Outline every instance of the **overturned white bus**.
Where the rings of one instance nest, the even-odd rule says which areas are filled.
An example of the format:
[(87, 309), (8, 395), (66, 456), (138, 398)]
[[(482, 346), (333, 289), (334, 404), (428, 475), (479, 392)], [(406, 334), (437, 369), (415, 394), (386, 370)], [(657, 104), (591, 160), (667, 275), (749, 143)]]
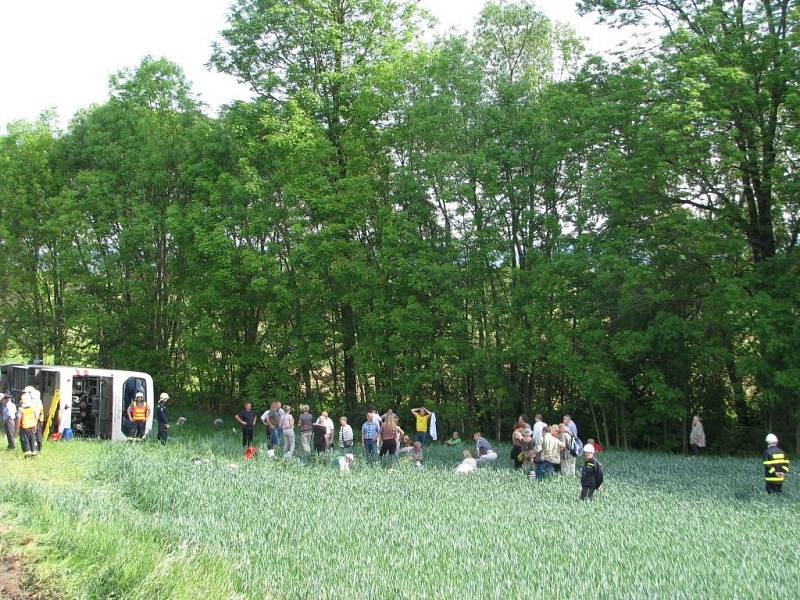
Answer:
[(146, 427), (146, 435), (151, 430), (154, 411), (154, 391), (152, 379), (147, 373), (118, 370), (64, 366), (7, 364), (0, 366), (0, 390), (11, 394), (18, 405), (25, 386), (32, 386), (40, 391), (48, 432), (63, 434), (65, 430), (71, 430), (73, 435), (81, 437), (96, 437), (118, 441), (127, 440), (131, 431), (127, 410), (137, 392), (142, 392), (150, 409)]

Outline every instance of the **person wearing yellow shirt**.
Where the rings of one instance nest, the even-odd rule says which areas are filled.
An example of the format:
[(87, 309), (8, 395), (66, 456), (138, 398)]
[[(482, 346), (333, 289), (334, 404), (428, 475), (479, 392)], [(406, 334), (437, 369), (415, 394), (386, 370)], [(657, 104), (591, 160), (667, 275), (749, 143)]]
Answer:
[(431, 415), (430, 411), (423, 407), (419, 407), (411, 410), (411, 411), (415, 418), (415, 436), (414, 438), (415, 442), (425, 443), (429, 441), (428, 434), (428, 428)]
[(22, 394), (20, 407), (18, 411), (17, 420), (17, 427), (23, 452), (25, 457), (33, 456), (38, 454), (38, 447), (36, 443), (36, 435), (38, 424), (38, 415), (36, 411), (33, 398), (28, 391)]

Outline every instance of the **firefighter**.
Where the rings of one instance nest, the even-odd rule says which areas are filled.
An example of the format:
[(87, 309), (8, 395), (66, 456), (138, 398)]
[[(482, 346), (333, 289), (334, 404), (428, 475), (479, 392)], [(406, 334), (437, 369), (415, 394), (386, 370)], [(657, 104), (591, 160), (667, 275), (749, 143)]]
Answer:
[(168, 422), (167, 403), (170, 399), (168, 393), (161, 393), (160, 395), (156, 413), (158, 424), (158, 439), (162, 444), (166, 444), (170, 427)]
[(135, 430), (134, 436), (140, 439), (144, 438), (145, 434), (146, 425), (150, 410), (145, 400), (144, 394), (141, 392), (137, 392), (133, 401), (128, 409), (128, 417), (133, 422)]
[(32, 396), (29, 392), (24, 392), (21, 398), (21, 402), (17, 418), (17, 431), (18, 429), (22, 450), (25, 457), (34, 456), (38, 454), (39, 449), (36, 442), (36, 434), (38, 423), (38, 417), (35, 408), (34, 400)]
[(773, 433), (766, 436), (766, 442), (768, 446), (763, 455), (763, 461), (766, 485), (766, 492), (769, 494), (778, 494), (782, 493), (782, 486), (786, 475), (788, 474), (790, 461), (784, 452), (778, 446), (778, 438)]

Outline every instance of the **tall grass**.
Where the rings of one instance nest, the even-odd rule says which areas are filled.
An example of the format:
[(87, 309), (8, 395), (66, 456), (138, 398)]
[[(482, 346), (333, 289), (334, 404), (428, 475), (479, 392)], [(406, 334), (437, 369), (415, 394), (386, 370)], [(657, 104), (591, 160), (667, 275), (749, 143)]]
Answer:
[[(263, 452), (255, 461), (242, 462), (238, 435), (229, 429), (211, 431), (190, 424), (168, 446), (74, 442), (50, 447), (38, 461), (4, 460), (0, 501), (20, 525), (38, 533), (36, 555), (40, 573), (59, 581), (64, 598), (461, 598), (584, 597), (607, 598), (792, 598), (800, 596), (800, 567), (794, 559), (800, 526), (800, 495), (790, 479), (784, 498), (767, 497), (761, 489), (760, 461), (728, 458), (695, 459), (640, 453), (603, 454), (608, 488), (592, 503), (580, 503), (577, 479), (566, 477), (536, 484), (507, 468), (507, 449), (499, 450), (504, 464), (464, 477), (453, 473), (461, 452), (440, 448), (428, 452), (424, 470), (407, 463), (369, 463), (359, 456), (352, 474), (344, 476), (330, 466), (328, 457), (307, 464), (268, 459)], [(780, 556), (780, 569), (766, 566)]]

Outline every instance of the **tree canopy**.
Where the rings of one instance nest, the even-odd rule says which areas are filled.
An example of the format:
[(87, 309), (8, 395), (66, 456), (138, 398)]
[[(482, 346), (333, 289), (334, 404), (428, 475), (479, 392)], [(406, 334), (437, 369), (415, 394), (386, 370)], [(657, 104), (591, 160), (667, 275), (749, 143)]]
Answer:
[(504, 438), (519, 414), (576, 415), (584, 435), (622, 446), (685, 449), (692, 414), (704, 416), (711, 446), (730, 451), (757, 444), (768, 429), (800, 442), (800, 355), (796, 347), (800, 293), (798, 172), (800, 109), (797, 5), (787, 0), (679, 2), (581, 0), (580, 7), (622, 27), (657, 26), (662, 36), (653, 48), (620, 53), (615, 59), (587, 55), (573, 29), (551, 21), (527, 0), (488, 2), (470, 34), (424, 35), (430, 23), (412, 2), (392, 0), (236, 0), (209, 63), (249, 84), (255, 96), (208, 117), (177, 64), (149, 57), (112, 77), (108, 102), (85, 109), (62, 132), (47, 114), (35, 123), (12, 123), (0, 138), (0, 350), (10, 356), (145, 370), (181, 401), (221, 411), (241, 402), (301, 401), (354, 416), (371, 404), (401, 412), (424, 403), (438, 412), (444, 427), (481, 429)]

